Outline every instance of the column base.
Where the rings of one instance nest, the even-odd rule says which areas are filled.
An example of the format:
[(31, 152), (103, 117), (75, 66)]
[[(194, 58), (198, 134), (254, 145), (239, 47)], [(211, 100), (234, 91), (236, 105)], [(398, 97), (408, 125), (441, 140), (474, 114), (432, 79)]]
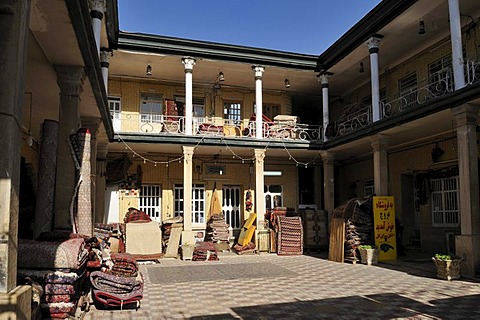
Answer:
[(6, 293), (0, 293), (0, 320), (7, 319), (31, 319), (32, 305), (32, 293), (31, 286), (23, 285), (25, 286), (18, 286), (12, 290)]
[(476, 274), (480, 274), (480, 234), (476, 234), (474, 235), (457, 235), (455, 238), (456, 254), (462, 258), (460, 274), (471, 277), (475, 276)]

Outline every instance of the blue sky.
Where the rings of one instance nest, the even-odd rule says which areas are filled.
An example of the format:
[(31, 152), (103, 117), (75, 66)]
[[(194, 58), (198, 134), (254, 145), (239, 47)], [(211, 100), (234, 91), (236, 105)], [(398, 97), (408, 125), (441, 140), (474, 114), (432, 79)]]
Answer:
[(380, 0), (169, 0), (165, 1), (153, 0), (118, 0), (120, 30), (124, 31), (144, 33), (207, 41), (317, 55), (321, 53), (332, 44), (366, 14), (380, 2)]

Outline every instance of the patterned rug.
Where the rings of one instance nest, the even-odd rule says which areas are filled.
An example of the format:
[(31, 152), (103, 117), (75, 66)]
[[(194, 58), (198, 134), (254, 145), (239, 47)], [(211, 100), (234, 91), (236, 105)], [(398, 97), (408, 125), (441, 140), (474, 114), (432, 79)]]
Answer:
[(278, 221), (277, 255), (299, 255), (303, 254), (303, 233), (302, 222), (300, 217), (294, 217), (278, 216)]

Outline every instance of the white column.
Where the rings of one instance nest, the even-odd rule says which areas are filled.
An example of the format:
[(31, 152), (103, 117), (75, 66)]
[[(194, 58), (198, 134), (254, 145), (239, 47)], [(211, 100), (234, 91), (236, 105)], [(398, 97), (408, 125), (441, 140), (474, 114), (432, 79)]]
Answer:
[(452, 53), (452, 61), (454, 76), (455, 86), (455, 90), (462, 89), (465, 85), (464, 65), (463, 56), (462, 41), (461, 30), (461, 24), (460, 17), (459, 0), (448, 0), (449, 8), (449, 16), (451, 37)]
[(254, 149), (255, 157), (255, 202), (257, 217), (257, 230), (264, 230), (265, 210), (264, 184), (264, 165), (265, 149)]
[(327, 72), (323, 72), (318, 75), (320, 81), (322, 85), (322, 94), (323, 116), (323, 140), (326, 141), (328, 140), (326, 136), (326, 130), (329, 123), (329, 78), (334, 74), (332, 73)]
[(384, 37), (378, 34), (374, 34), (366, 43), (367, 47), (368, 45), (370, 55), (371, 73), (372, 112), (373, 122), (379, 121), (381, 119), (380, 104), (380, 96), (379, 77), (379, 73), (378, 56), (380, 40)]
[(388, 145), (388, 137), (384, 135), (379, 134), (371, 137), (371, 145), (373, 149), (374, 168), (374, 184), (375, 194), (378, 196), (385, 196), (389, 195), (388, 184), (388, 155), (387, 151)]
[(192, 231), (192, 180), (193, 182), (192, 171), (193, 155), (195, 147), (189, 146), (183, 146), (184, 160), (183, 181), (184, 197), (183, 201), (184, 221), (184, 231)]
[(100, 53), (101, 69), (104, 83), (107, 96), (108, 96), (108, 83), (109, 63), (109, 58), (112, 54), (111, 52), (106, 49), (102, 48), (101, 52)]
[(100, 39), (101, 35), (102, 21), (104, 13), (106, 10), (106, 5), (105, 0), (89, 0), (90, 9), (91, 9), (90, 13), (92, 20), (92, 27), (94, 34), (97, 50), (98, 55), (100, 55)]
[(263, 113), (262, 88), (262, 76), (265, 69), (263, 66), (253, 66), (252, 69), (255, 75), (255, 86), (256, 108), (256, 138), (263, 138), (263, 124), (262, 117)]
[(185, 135), (193, 135), (193, 117), (192, 119), (193, 111), (193, 99), (192, 95), (193, 95), (192, 91), (193, 83), (193, 67), (195, 64), (195, 59), (190, 57), (186, 57), (181, 60), (185, 67), (185, 126)]

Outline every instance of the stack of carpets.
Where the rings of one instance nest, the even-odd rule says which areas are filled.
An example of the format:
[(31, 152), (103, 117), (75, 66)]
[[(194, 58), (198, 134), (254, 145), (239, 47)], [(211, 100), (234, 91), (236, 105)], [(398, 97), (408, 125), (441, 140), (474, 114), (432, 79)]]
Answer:
[(36, 282), (41, 287), (39, 301), (39, 308), (44, 318), (64, 319), (74, 316), (78, 307), (83, 305), (88, 302), (85, 297), (88, 291), (84, 275), (88, 256), (88, 251), (85, 246), (85, 242), (83, 238), (74, 238), (63, 241), (41, 241), (19, 240), (18, 253), (18, 274), (19, 282), (25, 279)]
[(299, 255), (303, 254), (303, 232), (302, 221), (300, 217), (289, 217), (281, 215), (277, 217), (277, 255)]
[(193, 257), (192, 260), (195, 261), (218, 261), (219, 259), (217, 254), (217, 250), (215, 244), (212, 242), (201, 241), (203, 242), (197, 242), (193, 253)]
[(373, 243), (373, 215), (372, 198), (370, 197), (363, 199), (353, 199), (348, 202), (344, 209), (345, 225), (345, 244), (344, 257), (345, 259), (358, 260), (357, 251), (358, 246), (364, 244), (369, 244)]
[(143, 297), (143, 281), (141, 273), (138, 270), (138, 265), (135, 259), (129, 253), (112, 253), (110, 257), (112, 264), (110, 268), (102, 268), (102, 271), (95, 271), (90, 274), (90, 279), (92, 286), (93, 296), (97, 306), (104, 307), (119, 307), (121, 308), (134, 305), (138, 308), (140, 301)]
[(217, 244), (221, 244), (216, 246), (218, 250), (222, 250), (229, 249), (229, 239), (230, 235), (229, 230), (229, 225), (225, 221), (224, 214), (213, 214), (209, 220), (207, 224), (206, 237), (205, 241), (209, 241)]

